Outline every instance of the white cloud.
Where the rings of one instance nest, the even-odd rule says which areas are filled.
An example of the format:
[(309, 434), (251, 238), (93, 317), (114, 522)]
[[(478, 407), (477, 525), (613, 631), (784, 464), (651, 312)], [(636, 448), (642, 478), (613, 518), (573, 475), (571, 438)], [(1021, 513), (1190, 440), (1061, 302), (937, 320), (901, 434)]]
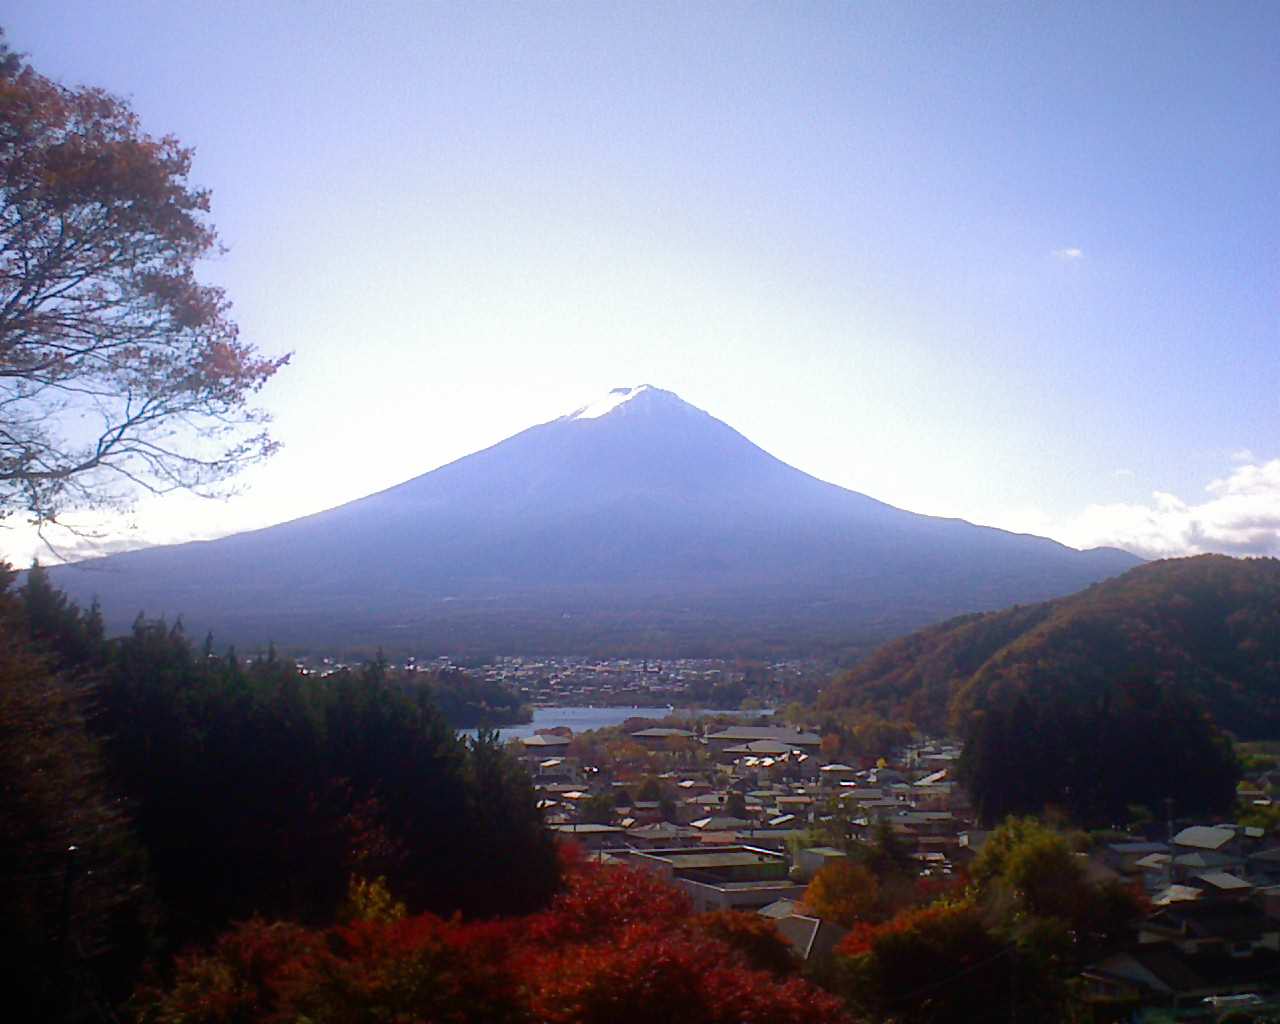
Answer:
[(1227, 476), (1211, 481), (1206, 487), (1207, 499), (1194, 504), (1168, 492), (1154, 492), (1149, 503), (1117, 503), (1089, 505), (1074, 521), (1053, 532), (1060, 539), (1076, 547), (1117, 546), (1146, 557), (1167, 557), (1214, 552), (1236, 555), (1261, 555), (1280, 556), (1280, 458), (1265, 462), (1236, 466)]
[(1231, 453), (1230, 458), (1233, 463), (1252, 463), (1258, 460), (1250, 448), (1242, 448)]
[(1084, 253), (1082, 249), (1077, 247), (1065, 247), (1053, 250), (1052, 255), (1058, 259), (1065, 262), (1072, 262), (1084, 259)]

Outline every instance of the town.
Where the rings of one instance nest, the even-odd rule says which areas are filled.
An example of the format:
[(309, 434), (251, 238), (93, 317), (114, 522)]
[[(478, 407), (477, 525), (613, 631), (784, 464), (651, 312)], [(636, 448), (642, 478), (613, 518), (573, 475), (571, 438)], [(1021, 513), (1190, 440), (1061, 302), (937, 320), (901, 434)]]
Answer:
[[(531, 773), (548, 828), (602, 860), (651, 870), (686, 891), (697, 911), (736, 910), (771, 918), (798, 958), (812, 966), (830, 957), (850, 929), (823, 914), (805, 894), (818, 872), (882, 841), (886, 832), (916, 878), (939, 885), (960, 884), (992, 832), (978, 827), (968, 796), (954, 778), (961, 751), (956, 743), (926, 740), (843, 762), (817, 732), (790, 725), (708, 727), (695, 720), (688, 728), (634, 721), (616, 729), (574, 736), (566, 729), (546, 730), (510, 743)], [(1079, 999), (1098, 1006), (1122, 1004), (1140, 1007), (1139, 1020), (1198, 1019), (1207, 1011), (1245, 1005), (1255, 1013), (1280, 1006), (1273, 979), (1280, 970), (1280, 840), (1268, 829), (1233, 824), (1151, 820), (1128, 833), (1096, 834), (1088, 849), (1074, 854), (1089, 883), (1122, 885), (1139, 896), (1144, 913), (1129, 942), (1084, 969), (1077, 980)], [(1280, 772), (1259, 772), (1241, 784), (1242, 804), (1264, 811), (1272, 807), (1271, 793), (1280, 787)]]
[[(746, 707), (774, 707), (792, 701), (810, 701), (830, 675), (832, 666), (822, 659), (812, 658), (763, 662), (706, 658), (591, 658), (579, 656), (532, 656), (506, 655), (484, 660), (458, 659), (448, 656), (421, 659), (409, 657), (395, 667), (409, 673), (464, 671), (478, 681), (500, 684), (514, 690), (523, 702), (535, 706), (696, 706), (723, 709)], [(365, 659), (324, 657), (298, 659), (297, 666), (302, 673), (324, 676), (364, 663)]]

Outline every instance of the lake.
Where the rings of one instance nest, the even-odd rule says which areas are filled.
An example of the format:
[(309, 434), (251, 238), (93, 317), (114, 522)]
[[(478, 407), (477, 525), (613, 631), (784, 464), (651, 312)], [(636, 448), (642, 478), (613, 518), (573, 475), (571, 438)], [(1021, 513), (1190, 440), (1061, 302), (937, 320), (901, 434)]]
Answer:
[[(532, 722), (499, 729), (500, 738), (504, 741), (529, 737), (538, 729), (566, 726), (576, 734), (583, 731), (619, 725), (629, 718), (663, 719), (674, 713), (684, 716), (693, 714), (702, 715), (728, 714), (740, 716), (761, 717), (772, 714), (772, 709), (753, 711), (719, 711), (707, 709), (672, 709), (668, 707), (608, 707), (570, 706), (566, 707), (534, 707)], [(474, 736), (478, 730), (458, 730), (461, 736)]]

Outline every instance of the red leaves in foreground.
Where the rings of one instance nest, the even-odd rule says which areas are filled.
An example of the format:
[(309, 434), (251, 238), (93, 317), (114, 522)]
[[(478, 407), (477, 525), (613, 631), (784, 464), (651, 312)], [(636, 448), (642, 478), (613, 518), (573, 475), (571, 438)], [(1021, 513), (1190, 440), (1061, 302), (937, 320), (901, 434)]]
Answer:
[(545, 1022), (549, 1024), (736, 1024), (754, 1022), (819, 1024), (847, 1020), (839, 1001), (796, 977), (778, 976), (787, 966), (783, 941), (767, 926), (694, 916), (683, 894), (648, 872), (586, 864), (570, 865), (566, 888), (550, 909), (537, 915), (487, 923), (467, 923), (424, 915), (391, 922), (366, 921), (318, 932), (291, 925), (252, 921), (236, 926), (208, 953), (180, 959), (175, 984), (166, 992), (143, 993), (142, 1019), (157, 1024), (274, 1024), (303, 1019), (322, 1024), (375, 1020), (398, 1022)]
[(684, 892), (664, 882), (651, 872), (617, 867), (608, 868), (582, 861), (577, 846), (560, 846), (562, 866), (568, 885), (555, 898), (549, 910), (523, 920), (531, 944), (553, 947), (599, 940), (614, 936), (625, 926), (640, 923), (669, 923), (686, 919), (691, 915), (691, 903)]
[(832, 1021), (842, 1019), (838, 1002), (798, 979), (781, 980), (770, 974), (747, 968), (741, 956), (725, 945), (685, 927), (648, 923), (628, 925), (615, 940), (529, 954), (526, 975), (534, 1019), (561, 1024), (619, 1024), (680, 1021), (689, 1024), (729, 1024), (748, 1021)]

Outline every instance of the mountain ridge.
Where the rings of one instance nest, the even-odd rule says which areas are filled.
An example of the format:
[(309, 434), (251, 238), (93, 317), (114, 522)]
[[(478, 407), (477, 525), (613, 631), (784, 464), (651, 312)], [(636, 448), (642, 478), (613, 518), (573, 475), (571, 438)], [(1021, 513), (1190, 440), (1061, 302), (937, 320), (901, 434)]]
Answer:
[[(288, 644), (311, 612), (331, 623), (344, 606), (354, 628), (428, 644), (481, 636), (479, 600), (491, 602), (494, 651), (504, 650), (502, 614), (545, 624), (550, 635), (590, 640), (590, 628), (567, 629), (565, 619), (592, 612), (636, 634), (652, 629), (647, 612), (668, 620), (682, 607), (709, 629), (738, 634), (774, 617), (802, 627), (817, 604), (824, 636), (882, 634), (960, 611), (1065, 593), (1136, 563), (1133, 555), (1103, 548), (1081, 553), (1048, 539), (912, 513), (804, 473), (778, 459), (724, 422), (659, 387), (628, 387), (419, 476), (337, 507), (277, 525), (214, 540), (130, 551), (57, 571), (58, 583), (82, 601), (98, 593), (112, 626), (141, 608), (236, 637), (253, 628)], [(944, 594), (918, 583), (926, 575), (943, 584)], [(886, 599), (880, 611), (867, 607), (873, 593)], [(442, 604), (469, 602), (466, 616)]]

